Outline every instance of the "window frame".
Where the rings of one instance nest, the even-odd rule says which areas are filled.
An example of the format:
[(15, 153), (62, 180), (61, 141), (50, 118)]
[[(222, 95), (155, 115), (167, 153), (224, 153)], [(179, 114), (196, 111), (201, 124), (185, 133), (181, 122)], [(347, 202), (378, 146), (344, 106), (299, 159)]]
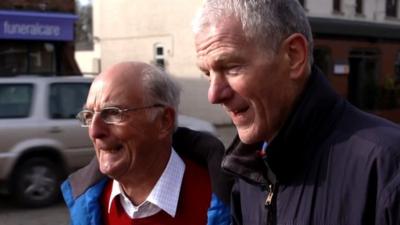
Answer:
[[(155, 65), (163, 70), (165, 70), (166, 64), (165, 65), (166, 57), (165, 46), (163, 44), (159, 43), (155, 43), (154, 46), (154, 63)], [(158, 53), (158, 49), (162, 49), (162, 54), (160, 54)]]
[(355, 13), (358, 15), (363, 15), (364, 13), (364, 4), (363, 0), (356, 0), (355, 3), (356, 3), (355, 6)]
[[(393, 18), (397, 18), (399, 14), (398, 10), (399, 7), (398, 0), (386, 0), (385, 9), (385, 16), (388, 17)], [(393, 4), (390, 4), (391, 3)]]
[(342, 1), (340, 0), (333, 0), (333, 4), (332, 6), (333, 8), (333, 12), (337, 13), (341, 13), (342, 11)]

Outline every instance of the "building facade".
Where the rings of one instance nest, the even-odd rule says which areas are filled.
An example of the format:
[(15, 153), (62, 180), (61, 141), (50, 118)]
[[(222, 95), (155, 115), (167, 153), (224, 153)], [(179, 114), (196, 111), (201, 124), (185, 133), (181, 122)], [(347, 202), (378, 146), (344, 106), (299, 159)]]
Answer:
[(359, 108), (369, 111), (400, 123), (400, 8), (398, 0), (334, 0), (329, 4), (322, 6), (315, 1), (305, 0), (301, 2), (308, 13), (315, 41), (314, 54), (316, 63), (325, 73), (338, 92)]
[(74, 58), (74, 24), (76, 20), (74, 0), (63, 1), (59, 0), (54, 1), (34, 0), (2, 0), (0, 3), (0, 77), (20, 75), (29, 75), (29, 74), (54, 76), (61, 75), (80, 75), (79, 67)]
[[(385, 116), (400, 123), (400, 86), (400, 8), (398, 0), (326, 0), (323, 5), (319, 0), (300, 0), (308, 15), (312, 26), (315, 43), (315, 61), (327, 75), (337, 91), (359, 107)], [(182, 100), (180, 109), (182, 113), (206, 119), (216, 124), (228, 124), (230, 120), (219, 106), (212, 106), (207, 101), (207, 91), (208, 83), (196, 66), (196, 60), (193, 33), (191, 29), (191, 21), (201, 3), (201, 0), (184, 1), (180, 0), (159, 1), (155, 0), (117, 0), (111, 1), (97, 0), (93, 2), (94, 39), (95, 43), (93, 52), (78, 52), (77, 56), (82, 64), (81, 68), (88, 68), (88, 72), (94, 73), (98, 72), (114, 63), (127, 60), (139, 60), (162, 66), (180, 82), (183, 88)], [(94, 67), (97, 71), (89, 70)]]

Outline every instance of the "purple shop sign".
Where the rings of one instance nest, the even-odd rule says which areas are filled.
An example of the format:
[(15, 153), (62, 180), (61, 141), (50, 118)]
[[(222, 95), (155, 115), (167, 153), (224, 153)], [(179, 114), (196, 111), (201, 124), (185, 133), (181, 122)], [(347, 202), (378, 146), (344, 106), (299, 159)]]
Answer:
[(67, 41), (72, 41), (74, 38), (74, 21), (78, 18), (75, 14), (55, 13), (46, 13), (15, 11), (8, 11), (0, 10), (0, 39), (23, 40), (44, 40)]

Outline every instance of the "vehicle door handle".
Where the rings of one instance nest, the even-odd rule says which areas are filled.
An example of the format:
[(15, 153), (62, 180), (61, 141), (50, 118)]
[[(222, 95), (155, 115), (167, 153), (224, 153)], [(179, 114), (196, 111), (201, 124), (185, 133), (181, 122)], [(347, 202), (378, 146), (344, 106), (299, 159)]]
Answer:
[(53, 128), (52, 126), (49, 130), (49, 133), (61, 133), (62, 131), (62, 129), (58, 128), (60, 127), (55, 126)]

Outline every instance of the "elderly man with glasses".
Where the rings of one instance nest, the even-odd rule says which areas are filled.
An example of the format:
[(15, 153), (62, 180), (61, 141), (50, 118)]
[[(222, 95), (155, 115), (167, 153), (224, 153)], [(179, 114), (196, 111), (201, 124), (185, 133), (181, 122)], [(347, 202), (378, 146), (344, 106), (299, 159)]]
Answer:
[(125, 62), (113, 66), (98, 76), (91, 86), (84, 109), (77, 116), (83, 127), (87, 127), (95, 149), (97, 159), (84, 168), (71, 175), (62, 185), (64, 198), (70, 210), (72, 224), (172, 224), (192, 224), (229, 224), (228, 196), (231, 183), (230, 179), (220, 172), (220, 162), (224, 148), (218, 140), (210, 135), (181, 128), (176, 129), (176, 122), (180, 91), (176, 84), (162, 71), (147, 64), (136, 62)]

